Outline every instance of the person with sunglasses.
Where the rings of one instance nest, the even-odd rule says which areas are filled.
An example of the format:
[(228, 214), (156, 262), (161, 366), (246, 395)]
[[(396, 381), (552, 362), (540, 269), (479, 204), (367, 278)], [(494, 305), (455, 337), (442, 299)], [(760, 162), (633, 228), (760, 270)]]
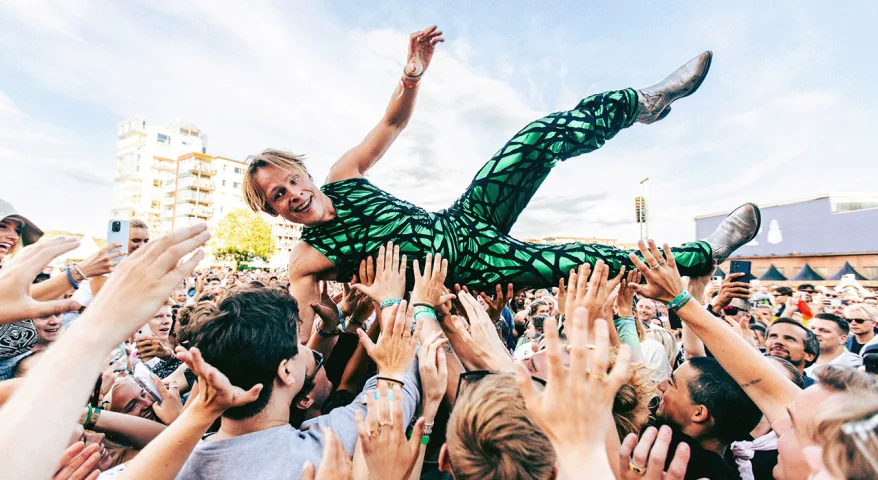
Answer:
[(867, 304), (858, 304), (849, 306), (844, 309), (844, 318), (848, 323), (850, 327), (850, 335), (846, 343), (846, 348), (853, 353), (860, 354), (862, 350), (866, 345), (870, 345), (878, 343), (878, 337), (875, 333), (875, 320), (878, 319), (878, 308)]

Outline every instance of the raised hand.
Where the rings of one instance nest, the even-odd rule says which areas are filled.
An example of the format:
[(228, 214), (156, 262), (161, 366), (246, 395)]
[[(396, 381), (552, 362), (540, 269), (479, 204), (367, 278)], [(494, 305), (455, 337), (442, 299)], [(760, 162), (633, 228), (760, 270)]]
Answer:
[(113, 250), (123, 246), (117, 243), (110, 243), (100, 250), (83, 261), (79, 266), (88, 279), (89, 278), (110, 273), (118, 263), (117, 259), (123, 255), (122, 250)]
[(8, 323), (33, 318), (39, 318), (51, 315), (58, 315), (75, 310), (79, 310), (80, 306), (77, 302), (70, 300), (58, 300), (41, 302), (33, 299), (30, 295), (30, 289), (34, 279), (51, 260), (78, 247), (80, 243), (72, 238), (59, 237), (51, 240), (26, 247), (0, 270), (0, 324)]
[(422, 389), (424, 417), (432, 420), (446, 391), (448, 374), (445, 350), (439, 347), (449, 340), (442, 337), (443, 331), (437, 331), (423, 343), (418, 353), (419, 361), (419, 371)]
[(159, 358), (165, 360), (169, 359), (173, 354), (172, 350), (168, 347), (156, 337), (144, 337), (142, 338), (135, 339), (135, 344), (137, 348), (138, 357), (143, 361), (148, 361), (153, 358)]
[[(316, 473), (316, 480), (351, 480), (353, 476), (351, 459), (348, 456), (346, 451), (337, 436), (328, 428), (322, 428), (321, 431), (323, 435), (325, 444), (320, 469)], [(315, 480), (315, 467), (311, 462), (307, 461), (303, 465), (302, 480)]]
[(412, 77), (420, 77), (427, 69), (431, 62), (435, 47), (439, 43), (445, 42), (441, 31), (434, 25), (424, 30), (415, 32), (410, 35), (410, 40), (406, 64), (404, 71), (407, 76)]
[(161, 402), (156, 402), (151, 406), (154, 412), (160, 421), (166, 425), (169, 425), (177, 419), (183, 411), (184, 407), (180, 394), (178, 386), (174, 383), (168, 386), (165, 385), (160, 378), (155, 375), (151, 375), (153, 383), (158, 391), (161, 398)]
[(495, 286), (496, 293), (493, 298), (485, 293), (480, 291), (479, 296), (486, 302), (488, 315), (492, 322), (495, 323), (500, 320), (502, 311), (514, 296), (513, 284), (509, 283), (507, 286), (505, 294), (500, 284)]
[(232, 384), (224, 374), (204, 360), (198, 348), (194, 347), (188, 351), (182, 347), (176, 347), (177, 358), (185, 362), (191, 371), (197, 375), (199, 388), (195, 397), (192, 401), (191, 407), (202, 409), (215, 417), (219, 417), (227, 409), (248, 404), (256, 400), (263, 388), (262, 384), (257, 384), (246, 391)]
[(77, 441), (68, 447), (63, 454), (52, 480), (93, 480), (97, 479), (101, 472), (97, 467), (100, 457), (100, 451), (101, 445), (98, 443), (94, 443), (87, 446), (81, 441)]
[(616, 299), (616, 304), (617, 312), (620, 317), (628, 317), (633, 316), (633, 301), (635, 293), (633, 286), (639, 284), (642, 277), (642, 273), (635, 269), (628, 272), (628, 274), (622, 281), (620, 285), (619, 293)]
[[(718, 313), (726, 306), (730, 304), (733, 299), (737, 298), (748, 302), (751, 294), (749, 283), (735, 281), (738, 279), (746, 276), (747, 273), (739, 272), (737, 273), (730, 273), (722, 282), (718, 293), (710, 302), (711, 308), (714, 312)], [(700, 298), (693, 295), (694, 298)]]
[(363, 283), (351, 284), (352, 288), (364, 293), (379, 303), (389, 299), (400, 299), (404, 297), (406, 280), (405, 276), (407, 256), (403, 254), (400, 259), (400, 251), (398, 246), (394, 246), (391, 241), (385, 246), (380, 247), (377, 258), (374, 281), (370, 286)]
[(412, 303), (425, 303), (434, 307), (443, 304), (452, 299), (454, 295), (448, 294), (444, 284), (447, 274), (448, 262), (439, 254), (433, 255), (428, 253), (426, 257), (423, 273), (421, 271), (418, 260), (414, 260), (413, 264), (414, 272), (414, 285), (411, 296)]
[[(458, 296), (469, 322), (457, 316), (453, 317), (453, 332), (448, 332), (449, 339), (452, 339), (452, 346), (458, 341), (468, 346), (466, 350), (455, 348), (461, 361), (468, 370), (481, 369), (487, 369), (511, 372), (514, 371), (514, 363), (502, 340), (498, 336), (496, 328), (487, 313), (473, 296), (466, 292), (461, 292)], [(465, 354), (467, 349), (473, 354), (472, 356)]]
[(320, 289), (320, 295), (319, 300), (311, 303), (311, 306), (315, 313), (321, 320), (321, 324), (320, 328), (323, 330), (333, 330), (339, 325), (338, 309), (335, 303), (330, 296), (328, 292), (328, 282), (322, 280), (319, 287)]
[(99, 332), (106, 341), (114, 343), (128, 337), (157, 311), (173, 289), (187, 276), (204, 257), (204, 251), (198, 250), (187, 262), (179, 263), (183, 257), (204, 244), (211, 237), (205, 224), (201, 224), (177, 230), (140, 248), (125, 261), (120, 264), (91, 304), (87, 312), (91, 312), (89, 327)]
[[(545, 320), (545, 340), (548, 359), (548, 377), (545, 390), (539, 393), (533, 385), (530, 374), (524, 366), (518, 365), (516, 379), (527, 407), (536, 422), (542, 428), (558, 453), (561, 471), (568, 478), (578, 478), (583, 471), (589, 471), (598, 479), (607, 474), (612, 475), (604, 447), (605, 431), (617, 391), (627, 378), (631, 353), (627, 345), (622, 346), (613, 368), (608, 375), (609, 355), (609, 341), (608, 326), (605, 320), (595, 320), (593, 328), (589, 328), (588, 313), (584, 307), (579, 307), (572, 312), (573, 322), (567, 326), (570, 345), (570, 368), (563, 367), (561, 347), (556, 322), (552, 317)], [(592, 340), (594, 344), (589, 344), (589, 330), (595, 331)]]
[(664, 258), (653, 240), (649, 240), (648, 245), (641, 241), (637, 243), (644, 260), (643, 262), (633, 253), (629, 254), (630, 259), (647, 281), (647, 285), (634, 284), (629, 286), (636, 292), (649, 298), (661, 301), (665, 303), (671, 302), (675, 298), (684, 290), (683, 282), (678, 272), (674, 256), (667, 244), (663, 245)]
[(362, 329), (357, 330), (360, 340), (369, 356), (377, 365), (379, 375), (402, 381), (414, 358), (422, 323), (418, 323), (413, 334), (412, 329), (413, 320), (410, 311), (407, 311), (408, 304), (404, 299), (400, 304), (385, 308), (381, 316), (381, 334), (377, 343), (373, 343), (366, 332)]
[(408, 478), (420, 454), (420, 444), (424, 429), (425, 419), (421, 418), (415, 423), (410, 441), (406, 437), (405, 431), (407, 424), (403, 418), (402, 389), (396, 384), (390, 391), (385, 384), (381, 384), (378, 389), (366, 394), (368, 410), (365, 420), (360, 411), (356, 411), (356, 423), (363, 452), (371, 477), (377, 479), (400, 480)]
[(671, 428), (665, 425), (658, 431), (653, 427), (647, 428), (642, 435), (639, 442), (636, 434), (632, 433), (625, 438), (619, 451), (619, 470), (623, 480), (680, 480), (684, 478), (690, 456), (689, 446), (684, 442), (679, 443), (666, 474), (664, 469), (672, 436)]

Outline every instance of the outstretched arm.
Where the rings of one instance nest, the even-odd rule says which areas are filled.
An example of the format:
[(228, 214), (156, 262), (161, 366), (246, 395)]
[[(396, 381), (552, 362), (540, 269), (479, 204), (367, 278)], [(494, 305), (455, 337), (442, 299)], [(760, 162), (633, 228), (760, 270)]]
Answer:
[(383, 118), (361, 143), (346, 153), (332, 166), (326, 183), (352, 178), (360, 177), (380, 159), (406, 126), (413, 111), (421, 78), (429, 65), (436, 45), (444, 41), (436, 26), (432, 26), (424, 30), (411, 34), (407, 60), (402, 80), (396, 88)]

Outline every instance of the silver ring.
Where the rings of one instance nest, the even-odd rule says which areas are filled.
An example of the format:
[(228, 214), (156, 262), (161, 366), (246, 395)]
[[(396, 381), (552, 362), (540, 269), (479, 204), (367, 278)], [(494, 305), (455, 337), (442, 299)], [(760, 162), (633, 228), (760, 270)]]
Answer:
[(660, 264), (655, 265), (648, 268), (651, 270), (654, 270), (659, 268), (663, 265)]

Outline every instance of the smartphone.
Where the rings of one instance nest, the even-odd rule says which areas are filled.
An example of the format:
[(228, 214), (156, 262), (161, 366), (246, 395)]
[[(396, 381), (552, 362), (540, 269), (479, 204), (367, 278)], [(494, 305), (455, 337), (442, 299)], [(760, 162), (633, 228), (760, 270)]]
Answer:
[(148, 324), (146, 324), (140, 328), (135, 334), (135, 339), (150, 337), (151, 337), (155, 336), (153, 332), (151, 330)]
[(151, 373), (148, 367), (141, 363), (138, 363), (135, 367), (132, 376), (138, 385), (142, 388), (153, 398), (155, 402), (161, 405), (162, 401), (162, 398), (152, 378)]
[(127, 257), (129, 238), (129, 221), (125, 220), (115, 220), (115, 219), (108, 222), (107, 242), (120, 244), (122, 246), (115, 249), (112, 251), (120, 251), (124, 254), (115, 260), (119, 262), (123, 260)]
[(730, 274), (739, 273), (745, 273), (744, 277), (737, 280), (739, 281), (746, 282), (750, 282), (755, 279), (751, 274), (751, 268), (752, 264), (750, 261), (732, 260), (730, 263)]
[(715, 285), (719, 286), (722, 284), (723, 278), (720, 276), (716, 276), (712, 277), (712, 280)]

